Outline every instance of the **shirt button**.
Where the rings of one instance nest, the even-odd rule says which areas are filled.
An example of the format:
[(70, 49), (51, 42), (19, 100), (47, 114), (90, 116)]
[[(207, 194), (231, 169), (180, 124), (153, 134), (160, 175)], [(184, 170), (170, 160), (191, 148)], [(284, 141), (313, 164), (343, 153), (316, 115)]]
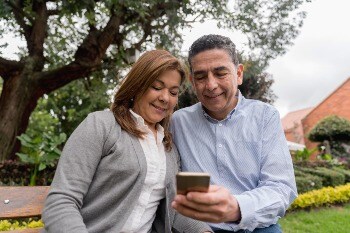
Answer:
[(218, 147), (221, 148), (222, 146), (222, 144), (219, 144)]
[(219, 126), (222, 126), (222, 123), (219, 123)]

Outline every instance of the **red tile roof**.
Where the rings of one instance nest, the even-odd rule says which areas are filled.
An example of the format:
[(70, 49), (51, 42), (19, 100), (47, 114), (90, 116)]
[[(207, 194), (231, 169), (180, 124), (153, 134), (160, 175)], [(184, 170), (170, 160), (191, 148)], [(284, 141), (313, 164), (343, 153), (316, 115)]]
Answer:
[(289, 113), (281, 119), (283, 128), (285, 130), (293, 128), (295, 125), (296, 124), (301, 124), (301, 120), (314, 109), (314, 107), (311, 107), (307, 108), (295, 111)]

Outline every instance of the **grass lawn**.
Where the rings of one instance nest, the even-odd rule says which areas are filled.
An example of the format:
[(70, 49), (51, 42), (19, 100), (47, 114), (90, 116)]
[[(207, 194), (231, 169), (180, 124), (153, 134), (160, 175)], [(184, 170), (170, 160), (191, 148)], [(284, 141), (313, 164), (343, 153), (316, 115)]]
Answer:
[(328, 207), (328, 208), (313, 209), (309, 211), (300, 210), (295, 212), (289, 213), (283, 218), (279, 222), (282, 227), (283, 233), (341, 233), (350, 232), (350, 203), (343, 206)]

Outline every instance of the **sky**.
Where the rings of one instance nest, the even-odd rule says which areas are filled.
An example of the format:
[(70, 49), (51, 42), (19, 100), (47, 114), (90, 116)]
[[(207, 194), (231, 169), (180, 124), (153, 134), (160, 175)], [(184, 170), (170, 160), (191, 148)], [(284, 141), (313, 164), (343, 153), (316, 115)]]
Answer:
[[(274, 106), (279, 110), (281, 117), (292, 111), (315, 106), (323, 100), (345, 81), (350, 75), (350, 32), (349, 28), (350, 16), (350, 0), (313, 0), (312, 3), (305, 4), (303, 8), (307, 13), (306, 19), (299, 35), (294, 41), (294, 45), (287, 48), (287, 53), (271, 61), (270, 65), (267, 69), (268, 73), (272, 74), (274, 81), (272, 89), (277, 96)], [(240, 50), (245, 50), (246, 37), (243, 34), (235, 33), (231, 30), (218, 29), (215, 22), (210, 21), (194, 24), (192, 29), (184, 30), (184, 43), (181, 50), (186, 53), (192, 42), (201, 36), (209, 33), (218, 34), (230, 37), (235, 43)], [(5, 57), (12, 57), (14, 52), (19, 44), (18, 40), (6, 38), (9, 43), (9, 47), (4, 52)]]
[[(305, 4), (303, 8), (307, 13), (306, 19), (299, 35), (294, 41), (294, 45), (288, 47), (286, 54), (278, 57), (271, 62), (267, 70), (273, 76), (274, 82), (272, 89), (277, 96), (274, 106), (279, 110), (281, 117), (285, 116), (289, 112), (305, 108), (317, 106), (323, 100), (345, 81), (350, 75), (350, 1), (346, 0), (313, 0), (312, 3)], [(218, 34), (230, 37), (234, 42), (238, 49), (244, 49), (246, 40), (244, 36), (233, 32), (229, 30), (217, 29), (214, 22), (207, 22), (203, 24), (197, 24), (190, 30), (186, 30), (182, 50), (187, 51), (192, 42), (201, 36), (209, 33)]]

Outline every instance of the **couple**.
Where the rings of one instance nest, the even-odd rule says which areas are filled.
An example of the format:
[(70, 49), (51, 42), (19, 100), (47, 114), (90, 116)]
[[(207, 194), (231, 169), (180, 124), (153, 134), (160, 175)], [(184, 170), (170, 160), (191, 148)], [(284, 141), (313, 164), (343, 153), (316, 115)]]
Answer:
[[(235, 46), (229, 38), (217, 35), (206, 35), (194, 42), (189, 51), (190, 79), (200, 102), (188, 108), (182, 109), (172, 114), (174, 108), (177, 103), (180, 85), (185, 79), (184, 68), (178, 60), (165, 50), (155, 50), (144, 53), (133, 66), (114, 98), (111, 110), (92, 113), (81, 123), (68, 140), (61, 156), (42, 216), (46, 232), (192, 232), (282, 232), (277, 222), (297, 195), (291, 159), (281, 125), (278, 112), (272, 107), (259, 101), (245, 99), (236, 87), (242, 83), (243, 75), (243, 67), (238, 61)], [(211, 174), (211, 185), (208, 193), (191, 192), (186, 195), (176, 195), (175, 176), (180, 166), (178, 151), (181, 156), (181, 166), (183, 171), (203, 171)]]

